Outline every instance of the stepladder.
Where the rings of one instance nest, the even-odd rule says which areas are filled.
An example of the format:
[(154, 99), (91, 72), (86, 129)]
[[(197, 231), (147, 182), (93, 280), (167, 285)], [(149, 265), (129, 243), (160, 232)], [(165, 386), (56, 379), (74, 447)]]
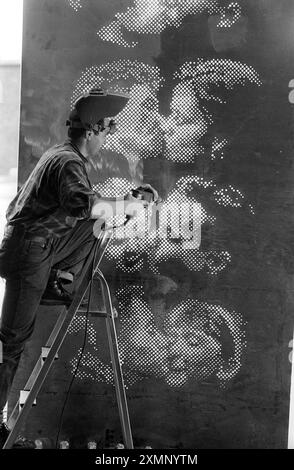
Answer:
[[(80, 282), (70, 305), (62, 310), (42, 352), (31, 373), (23, 390), (21, 390), (19, 398), (8, 418), (8, 426), (11, 431), (2, 449), (10, 449), (19, 435), (29, 415), (32, 406), (36, 403), (36, 399), (45, 380), (54, 362), (58, 358), (58, 354), (74, 318), (78, 312), (95, 315), (105, 320), (108, 343), (113, 373), (114, 383), (124, 445), (126, 449), (133, 449), (133, 441), (124, 381), (119, 352), (115, 321), (117, 314), (112, 304), (110, 288), (100, 268), (102, 260), (113, 235), (113, 228), (108, 228), (104, 226), (97, 238), (95, 245), (94, 252), (87, 258), (80, 277)], [(104, 309), (91, 311), (91, 294), (98, 282), (100, 288)], [(80, 306), (86, 294), (90, 294), (88, 300), (89, 304), (87, 308)]]

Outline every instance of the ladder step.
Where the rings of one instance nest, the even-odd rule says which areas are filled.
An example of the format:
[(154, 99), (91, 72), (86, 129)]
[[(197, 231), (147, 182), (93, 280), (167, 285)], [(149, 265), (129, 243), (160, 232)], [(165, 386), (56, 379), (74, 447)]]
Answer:
[[(21, 410), (34, 383), (39, 373), (42, 368), (48, 353), (51, 347), (42, 347), (42, 353), (35, 364), (34, 368), (29, 378), (26, 383), (26, 389), (20, 391), (19, 399), (16, 404), (8, 419), (7, 423), (9, 428), (12, 428)], [(33, 404), (36, 405), (36, 399)], [(54, 358), (57, 359), (57, 357)]]
[[(21, 408), (23, 407), (30, 392), (30, 390), (20, 390), (19, 401), (19, 407)], [(35, 406), (36, 404), (36, 400), (35, 398), (33, 405)]]
[[(41, 359), (43, 363), (45, 361), (49, 353), (50, 349), (50, 347), (44, 346), (46, 347), (42, 347)], [(55, 360), (59, 359), (58, 358), (58, 352), (55, 356)]]
[[(109, 316), (106, 311), (90, 310), (89, 310), (88, 314), (93, 317), (97, 317), (101, 318)], [(87, 313), (87, 308), (79, 308), (79, 309), (77, 313)], [(118, 318), (118, 313), (116, 309), (114, 307), (113, 309), (113, 318)]]

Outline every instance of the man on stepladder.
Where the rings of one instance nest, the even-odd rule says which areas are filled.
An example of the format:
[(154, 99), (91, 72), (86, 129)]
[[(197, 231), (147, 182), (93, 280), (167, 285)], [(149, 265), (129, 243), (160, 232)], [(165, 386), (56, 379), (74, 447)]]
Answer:
[[(39, 305), (70, 305), (74, 295), (64, 288), (64, 283), (71, 283), (81, 272), (86, 259), (93, 251), (97, 235), (93, 229), (96, 219), (105, 219), (110, 215), (132, 215), (133, 203), (146, 205), (146, 201), (134, 198), (131, 193), (120, 199), (102, 197), (92, 189), (87, 173), (88, 158), (93, 158), (105, 142), (107, 135), (115, 132), (116, 124), (112, 118), (118, 114), (127, 103), (128, 96), (116, 93), (107, 93), (100, 89), (94, 89), (77, 100), (67, 122), (68, 128), (68, 139), (64, 144), (55, 146), (45, 152), (32, 172), (9, 206), (6, 214), (7, 222), (0, 250), (0, 276), (6, 279), (6, 285), (0, 324), (0, 336), (2, 357), (0, 363), (0, 449), (9, 435), (9, 430), (3, 420), (2, 411), (7, 401), (11, 387), (25, 344), (32, 335), (37, 311)], [(149, 185), (142, 185), (153, 194), (153, 201), (158, 201), (158, 193)]]

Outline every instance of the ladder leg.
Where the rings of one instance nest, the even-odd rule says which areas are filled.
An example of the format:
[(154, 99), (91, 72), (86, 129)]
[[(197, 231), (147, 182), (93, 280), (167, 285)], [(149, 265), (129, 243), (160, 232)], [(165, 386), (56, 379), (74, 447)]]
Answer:
[(101, 271), (97, 268), (96, 273), (99, 277), (102, 287), (102, 291), (107, 315), (105, 320), (106, 324), (108, 339), (114, 377), (115, 387), (118, 406), (125, 447), (128, 449), (133, 449), (133, 442), (130, 421), (127, 402), (122, 370), (119, 355), (117, 336), (115, 327), (113, 310), (110, 292), (108, 284)]

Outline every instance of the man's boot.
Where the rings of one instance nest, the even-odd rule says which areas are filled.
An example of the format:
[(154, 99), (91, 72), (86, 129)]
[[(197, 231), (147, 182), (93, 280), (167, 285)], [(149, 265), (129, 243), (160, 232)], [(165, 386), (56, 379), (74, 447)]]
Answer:
[(9, 435), (10, 431), (6, 424), (4, 422), (0, 424), (0, 448), (1, 450), (6, 441)]
[(43, 294), (40, 304), (43, 305), (70, 305), (74, 297), (74, 294), (68, 292), (64, 287), (65, 284), (71, 284), (74, 278), (71, 273), (53, 269), (50, 274), (50, 275), (45, 292)]

